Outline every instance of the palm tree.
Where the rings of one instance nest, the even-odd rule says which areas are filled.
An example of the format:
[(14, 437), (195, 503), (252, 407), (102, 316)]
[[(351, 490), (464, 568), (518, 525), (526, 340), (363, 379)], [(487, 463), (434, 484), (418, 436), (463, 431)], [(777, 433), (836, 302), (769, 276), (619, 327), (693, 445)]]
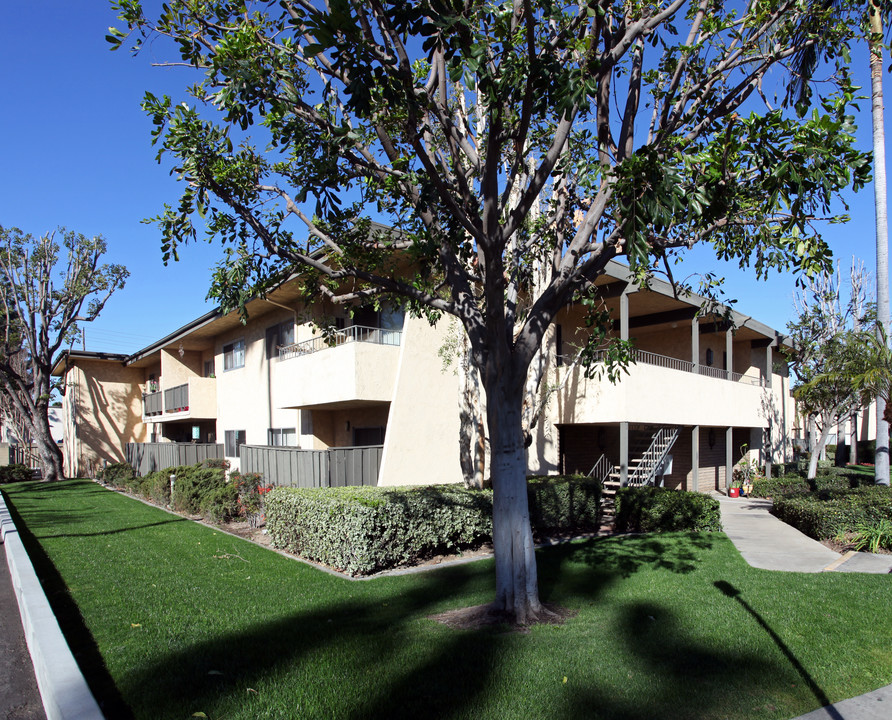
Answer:
[[(883, 11), (888, 9), (888, 0), (867, 0), (866, 35), (870, 59), (876, 232), (877, 336), (885, 342), (889, 336), (890, 322), (888, 256), (887, 198), (885, 164), (885, 146), (882, 68)], [(807, 43), (793, 59), (790, 84), (787, 99), (804, 105), (809, 96), (809, 83), (817, 66), (820, 56), (829, 50), (816, 43)], [(883, 485), (890, 485), (889, 424), (885, 418), (886, 397), (879, 392), (875, 398), (877, 411), (876, 432), (875, 483)], [(821, 38), (821, 23), (826, 21), (828, 12), (837, 19), (857, 10), (857, 6), (843, 0), (818, 0), (814, 4), (814, 20), (800, 28), (801, 37)]]
[[(884, 111), (882, 73), (882, 49), (883, 25), (879, 0), (869, 0), (869, 28), (868, 43), (870, 58), (871, 81), (876, 223), (877, 334), (885, 342), (889, 335), (890, 317), (889, 294), (887, 202), (885, 160)], [(889, 425), (885, 418), (886, 399), (883, 393), (878, 393), (876, 397), (877, 417), (875, 470), (875, 483), (885, 485), (890, 485)]]

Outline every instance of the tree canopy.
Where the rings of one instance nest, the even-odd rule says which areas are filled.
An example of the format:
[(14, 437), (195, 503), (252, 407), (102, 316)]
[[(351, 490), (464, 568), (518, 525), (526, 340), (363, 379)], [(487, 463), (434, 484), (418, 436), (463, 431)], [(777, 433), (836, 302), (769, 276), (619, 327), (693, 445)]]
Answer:
[[(101, 265), (100, 261), (106, 249), (105, 239), (97, 236), (92, 238), (62, 229), (58, 233), (50, 233), (37, 238), (14, 227), (0, 227), (0, 302), (4, 321), (3, 332), (0, 336), (0, 392), (3, 409), (20, 423), (24, 423), (37, 447), (45, 478), (49, 480), (62, 479), (62, 454), (50, 435), (48, 414), (53, 388), (51, 372), (61, 353), (76, 337), (79, 322), (94, 321), (113, 292), (123, 287), (129, 272), (121, 265)], [(62, 260), (62, 248), (68, 256)]]
[[(527, 373), (558, 310), (592, 293), (592, 282), (611, 259), (622, 255), (642, 282), (659, 269), (670, 272), (670, 256), (701, 242), (711, 243), (718, 257), (752, 266), (759, 277), (774, 269), (810, 273), (824, 268), (831, 254), (819, 230), (843, 188), (863, 186), (869, 175), (868, 157), (855, 149), (849, 106), (855, 93), (842, 66), (852, 27), (846, 15), (816, 3), (758, 1), (732, 6), (715, 0), (646, 2), (534, 2), (301, 0), (253, 3), (186, 0), (167, 3), (157, 17), (148, 17), (136, 0), (114, 1), (123, 25), (108, 36), (114, 47), (151, 43), (155, 57), (169, 47), (168, 63), (196, 69), (187, 103), (147, 93), (144, 106), (155, 124), (154, 141), (184, 182), (182, 197), (156, 217), (168, 258), (176, 256), (180, 244), (202, 236), (223, 241), (229, 252), (216, 274), (214, 293), (233, 308), (300, 268), (309, 295), (347, 303), (391, 296), (434, 319), (445, 312), (461, 320), (485, 391), (495, 504), (497, 606), (524, 622), (540, 612), (526, 502), (521, 403)], [(820, 38), (830, 65), (814, 111), (792, 112), (772, 97), (783, 63)], [(380, 219), (391, 231), (369, 224)]]

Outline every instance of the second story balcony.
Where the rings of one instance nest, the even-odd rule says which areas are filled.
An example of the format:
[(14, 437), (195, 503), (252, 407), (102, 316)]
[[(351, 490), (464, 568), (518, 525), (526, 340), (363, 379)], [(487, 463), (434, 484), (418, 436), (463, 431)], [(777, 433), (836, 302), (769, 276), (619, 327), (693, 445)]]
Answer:
[(342, 329), (303, 341), (278, 348), (278, 356), (280, 360), (285, 360), (306, 355), (352, 343), (357, 342), (391, 346), (399, 346), (401, 342), (402, 331), (398, 330), (356, 325)]
[(275, 402), (278, 407), (343, 407), (388, 402), (392, 399), (402, 336), (402, 331), (362, 326), (353, 326), (334, 333), (280, 348), (278, 364), (275, 375)]
[(215, 419), (217, 414), (216, 391), (216, 380), (212, 378), (191, 377), (183, 384), (143, 394), (143, 422), (163, 422), (184, 419)]
[[(565, 423), (595, 423), (623, 421), (684, 425), (744, 426), (757, 427), (764, 424), (766, 413), (770, 413), (774, 397), (757, 368), (751, 368), (749, 374), (741, 374), (635, 349), (628, 373), (619, 370), (616, 383), (611, 383), (604, 371), (586, 379), (584, 368), (572, 365), (572, 360), (563, 357), (563, 366), (557, 368), (555, 380), (558, 418)], [(605, 357), (596, 355), (595, 362), (603, 362)]]

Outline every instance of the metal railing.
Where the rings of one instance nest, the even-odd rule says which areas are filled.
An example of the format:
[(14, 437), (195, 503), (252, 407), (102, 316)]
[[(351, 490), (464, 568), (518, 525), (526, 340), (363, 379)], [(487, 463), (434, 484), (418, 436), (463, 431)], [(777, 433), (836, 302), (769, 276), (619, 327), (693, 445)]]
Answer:
[(189, 409), (189, 389), (188, 384), (184, 384), (164, 390), (164, 405), (166, 413), (186, 411)]
[(652, 442), (641, 458), (637, 466), (627, 479), (627, 486), (641, 486), (651, 484), (664, 460), (680, 434), (678, 428), (662, 428), (653, 435)]
[[(637, 349), (632, 351), (631, 357), (635, 363), (641, 363), (679, 371), (691, 373), (695, 373), (695, 366), (692, 362)], [(698, 365), (696, 371), (699, 375), (721, 379), (727, 379), (731, 381), (763, 387), (766, 385), (764, 378), (739, 373), (731, 372), (729, 377), (729, 371), (704, 365)], [(606, 358), (606, 351), (601, 350), (593, 353), (593, 362), (604, 362)], [(562, 356), (562, 366), (567, 367), (573, 364), (574, 357)]]
[(755, 376), (732, 372), (731, 375), (731, 381), (740, 382), (746, 384), (750, 384), (755, 386), (764, 387), (766, 386), (765, 378), (761, 376)]
[(311, 354), (325, 349), (355, 342), (359, 342), (395, 346), (400, 346), (402, 331), (354, 325), (331, 333), (293, 344), (279, 347), (278, 356), (280, 360)]
[(588, 476), (596, 480), (603, 486), (604, 483), (609, 477), (614, 468), (613, 464), (611, 464), (606, 455), (602, 454), (588, 474)]
[(705, 365), (700, 365), (697, 372), (701, 375), (721, 379), (727, 379), (727, 370)]
[(143, 412), (144, 416), (159, 415), (163, 413), (163, 407), (162, 403), (163, 399), (163, 394), (160, 390), (155, 392), (147, 393), (143, 394)]

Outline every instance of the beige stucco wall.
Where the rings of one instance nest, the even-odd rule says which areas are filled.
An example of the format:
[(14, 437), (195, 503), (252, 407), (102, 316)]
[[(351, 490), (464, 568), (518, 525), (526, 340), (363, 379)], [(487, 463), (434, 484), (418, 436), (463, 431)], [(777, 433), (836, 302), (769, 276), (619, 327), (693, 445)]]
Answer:
[(399, 356), (379, 480), (379, 485), (432, 484), (460, 482), (462, 478), (459, 460), (458, 380), (451, 369), (443, 369), (437, 352), (444, 345), (447, 320), (442, 320), (434, 328), (426, 320), (407, 316)]
[(198, 351), (184, 351), (182, 357), (177, 350), (171, 350), (161, 349), (161, 375), (164, 389), (169, 389), (187, 382), (190, 377), (201, 377), (202, 373), (202, 353)]
[[(248, 321), (246, 325), (217, 337), (215, 341), (215, 357), (217, 400), (217, 442), (224, 443), (226, 430), (244, 430), (247, 445), (267, 445), (269, 428), (298, 428), (298, 412), (293, 409), (282, 409), (275, 399), (278, 389), (274, 377), (279, 362), (277, 358), (271, 363), (267, 361), (265, 343), (266, 329), (294, 317), (292, 313), (282, 309)], [(223, 371), (223, 347), (240, 338), (245, 340), (245, 367)], [(237, 465), (237, 458), (231, 458), (234, 470)]]
[(96, 471), (108, 463), (125, 461), (125, 445), (129, 442), (147, 442), (147, 427), (141, 421), (141, 385), (144, 377), (143, 370), (126, 368), (120, 362), (79, 360), (75, 366), (69, 368), (64, 379), (65, 387), (63, 406), (65, 473), (71, 477), (95, 476)]
[(390, 402), (393, 392), (401, 347), (361, 342), (351, 342), (340, 346), (325, 348), (311, 354), (291, 358), (280, 361), (276, 370), (277, 378), (276, 397), (280, 407), (310, 407), (342, 402)]

